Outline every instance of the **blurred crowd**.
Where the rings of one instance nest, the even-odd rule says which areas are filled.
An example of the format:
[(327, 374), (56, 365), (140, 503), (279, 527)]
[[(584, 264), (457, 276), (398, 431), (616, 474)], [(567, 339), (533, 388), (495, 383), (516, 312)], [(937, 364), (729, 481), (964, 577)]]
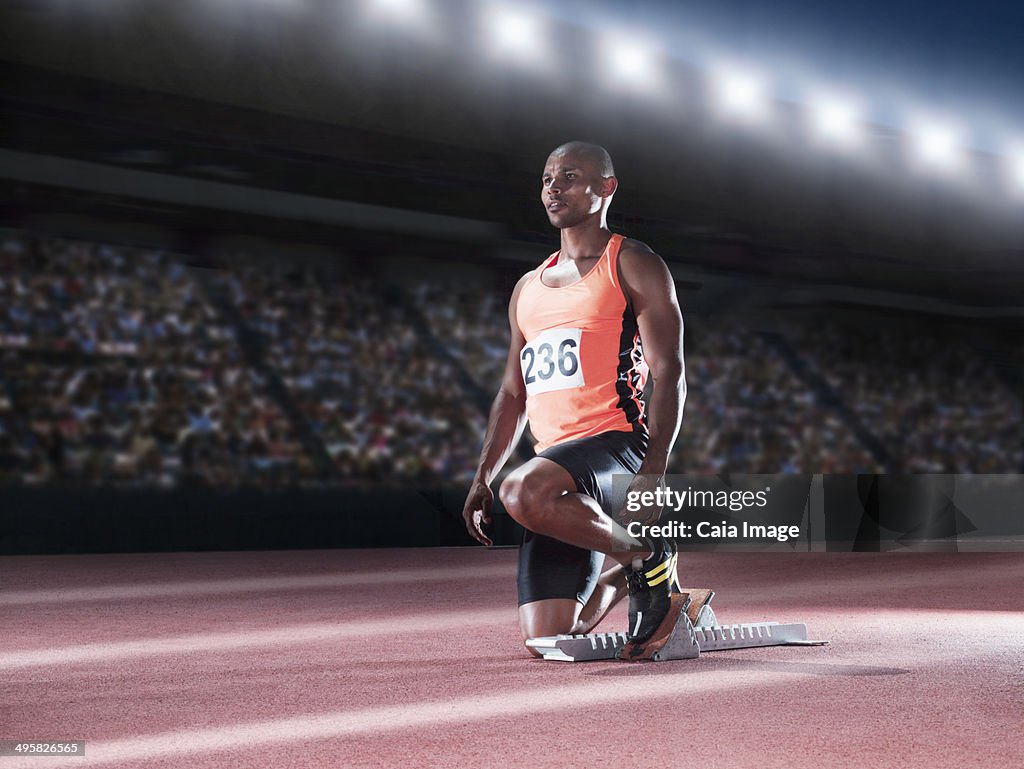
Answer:
[[(247, 258), (223, 259), (215, 269), (192, 269), (180, 258), (166, 253), (10, 234), (0, 249), (0, 484), (44, 485), (58, 483), (172, 488), (195, 485), (215, 487), (467, 482), (473, 475), (487, 416), (465, 385), (469, 376), (480, 392), (495, 393), (505, 365), (508, 344), (507, 297), (494, 290), (420, 279), (409, 289), (410, 305), (382, 292), (381, 281), (334, 264), (257, 263)], [(687, 317), (687, 393), (683, 427), (670, 472), (1019, 472), (1024, 466), (1021, 399), (964, 339), (893, 325), (882, 332), (828, 322), (785, 326), (782, 334), (815, 379), (799, 375), (776, 346), (735, 320)], [(885, 452), (869, 450), (872, 436)]]
[(310, 474), (311, 469), (289, 423), (259, 377), (246, 363), (231, 326), (223, 323), (183, 264), (165, 254), (47, 239), (7, 238), (0, 249), (0, 359), (0, 481), (30, 484), (57, 482), (172, 487), (184, 485), (279, 485)]
[(150, 360), (186, 360), (190, 362), (219, 362), (230, 358), (234, 342), (232, 329), (223, 326), (182, 263), (161, 253), (58, 240), (7, 237), (0, 250), (0, 348), (107, 356), (123, 355)]
[(777, 350), (765, 342), (760, 335), (727, 320), (717, 319), (712, 323), (693, 317), (686, 325), (686, 375), (688, 386), (682, 431), (672, 461), (671, 472), (715, 473), (726, 472), (755, 473), (801, 472), (824, 473), (881, 472), (881, 468), (835, 411), (821, 406), (818, 394), (796, 376)]
[(941, 328), (900, 325), (873, 327), (840, 327), (831, 321), (788, 330), (799, 352), (812, 361), (844, 403), (848, 404), (867, 431), (879, 439), (890, 456), (888, 472), (923, 473), (991, 473), (1020, 472), (1024, 467), (1024, 423), (1021, 397), (978, 355), (970, 337), (959, 333), (943, 333)]
[(369, 279), (342, 275), (325, 275), (312, 268), (241, 267), (227, 277), (231, 300), (241, 315), (241, 323), (259, 337), (265, 363), (279, 376), (305, 422), (332, 462), (332, 476), (345, 481), (435, 483), (471, 479), (486, 424), (483, 415), (459, 385), (455, 370), (429, 347), (401, 306), (383, 301)]
[(17, 356), (9, 352), (2, 356), (4, 392), (0, 397), (0, 476), (30, 484), (63, 482), (168, 488), (188, 484), (230, 488), (241, 484), (278, 485), (311, 470), (277, 405), (261, 391), (260, 383), (250, 370), (235, 366), (198, 367), (144, 361), (106, 360), (67, 365)]
[(447, 351), (491, 393), (495, 392), (504, 372), (508, 354), (510, 331), (508, 321), (508, 297), (493, 291), (475, 290), (471, 287), (439, 283), (420, 283), (413, 287), (412, 292), (422, 314), (426, 319), (434, 336), (446, 347)]

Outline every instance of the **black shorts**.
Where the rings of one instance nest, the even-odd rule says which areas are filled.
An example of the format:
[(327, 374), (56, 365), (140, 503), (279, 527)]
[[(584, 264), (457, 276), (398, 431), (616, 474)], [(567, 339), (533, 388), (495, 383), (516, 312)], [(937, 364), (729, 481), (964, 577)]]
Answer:
[[(552, 538), (526, 531), (519, 553), (518, 584), (518, 605), (554, 598), (574, 599), (584, 604), (589, 600), (600, 576), (604, 558), (603, 554), (579, 548)], [(647, 451), (648, 439), (646, 433), (613, 431), (556, 445), (542, 452), (539, 456), (555, 462), (567, 470), (574, 480), (577, 492), (591, 496), (609, 516), (618, 512), (625, 499), (615, 499), (612, 477), (617, 474), (636, 475)]]

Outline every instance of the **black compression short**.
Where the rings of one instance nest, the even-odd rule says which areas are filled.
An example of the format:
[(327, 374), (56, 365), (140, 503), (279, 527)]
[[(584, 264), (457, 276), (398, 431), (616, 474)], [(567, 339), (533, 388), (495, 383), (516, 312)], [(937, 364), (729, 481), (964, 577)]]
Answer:
[[(579, 548), (552, 538), (526, 531), (519, 553), (518, 587), (519, 605), (554, 598), (574, 599), (585, 604), (590, 597), (599, 579), (604, 558), (603, 554)], [(555, 462), (567, 470), (576, 483), (576, 490), (595, 499), (607, 514), (617, 513), (624, 500), (614, 498), (613, 476), (617, 474), (636, 475), (647, 450), (647, 435), (639, 432), (613, 431), (556, 445), (545, 450), (539, 456)]]

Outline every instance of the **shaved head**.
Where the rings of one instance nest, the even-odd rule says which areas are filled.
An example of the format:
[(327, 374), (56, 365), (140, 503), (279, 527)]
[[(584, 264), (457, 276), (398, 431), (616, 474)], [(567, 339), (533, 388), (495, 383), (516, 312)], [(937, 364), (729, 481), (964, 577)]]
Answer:
[(573, 141), (561, 145), (551, 152), (546, 161), (541, 181), (541, 200), (546, 209), (550, 222), (559, 229), (573, 228), (590, 220), (598, 222), (601, 227), (606, 227), (606, 211), (618, 186), (609, 152), (599, 145), (580, 141)]
[(572, 154), (595, 163), (602, 177), (611, 177), (615, 175), (613, 164), (609, 154), (605, 148), (597, 144), (579, 141), (572, 141), (561, 145), (551, 152), (551, 156)]

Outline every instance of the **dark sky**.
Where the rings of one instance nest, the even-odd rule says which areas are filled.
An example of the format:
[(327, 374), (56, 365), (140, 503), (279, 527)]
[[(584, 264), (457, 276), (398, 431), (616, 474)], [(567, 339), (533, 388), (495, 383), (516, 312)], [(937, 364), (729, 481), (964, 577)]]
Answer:
[(861, 0), (857, 2), (829, 0), (636, 0), (627, 3), (608, 0), (572, 0), (542, 5), (566, 19), (588, 16), (604, 27), (610, 22), (624, 30), (632, 28), (654, 33), (677, 57), (703, 64), (717, 56), (735, 58), (771, 73), (780, 96), (798, 98), (800, 86), (810, 80), (847, 88), (864, 97), (882, 122), (898, 122), (899, 112), (912, 107), (922, 107), (969, 120), (982, 145), (1004, 132), (1024, 133), (1024, 4), (1017, 2), (945, 2), (941, 0)]

